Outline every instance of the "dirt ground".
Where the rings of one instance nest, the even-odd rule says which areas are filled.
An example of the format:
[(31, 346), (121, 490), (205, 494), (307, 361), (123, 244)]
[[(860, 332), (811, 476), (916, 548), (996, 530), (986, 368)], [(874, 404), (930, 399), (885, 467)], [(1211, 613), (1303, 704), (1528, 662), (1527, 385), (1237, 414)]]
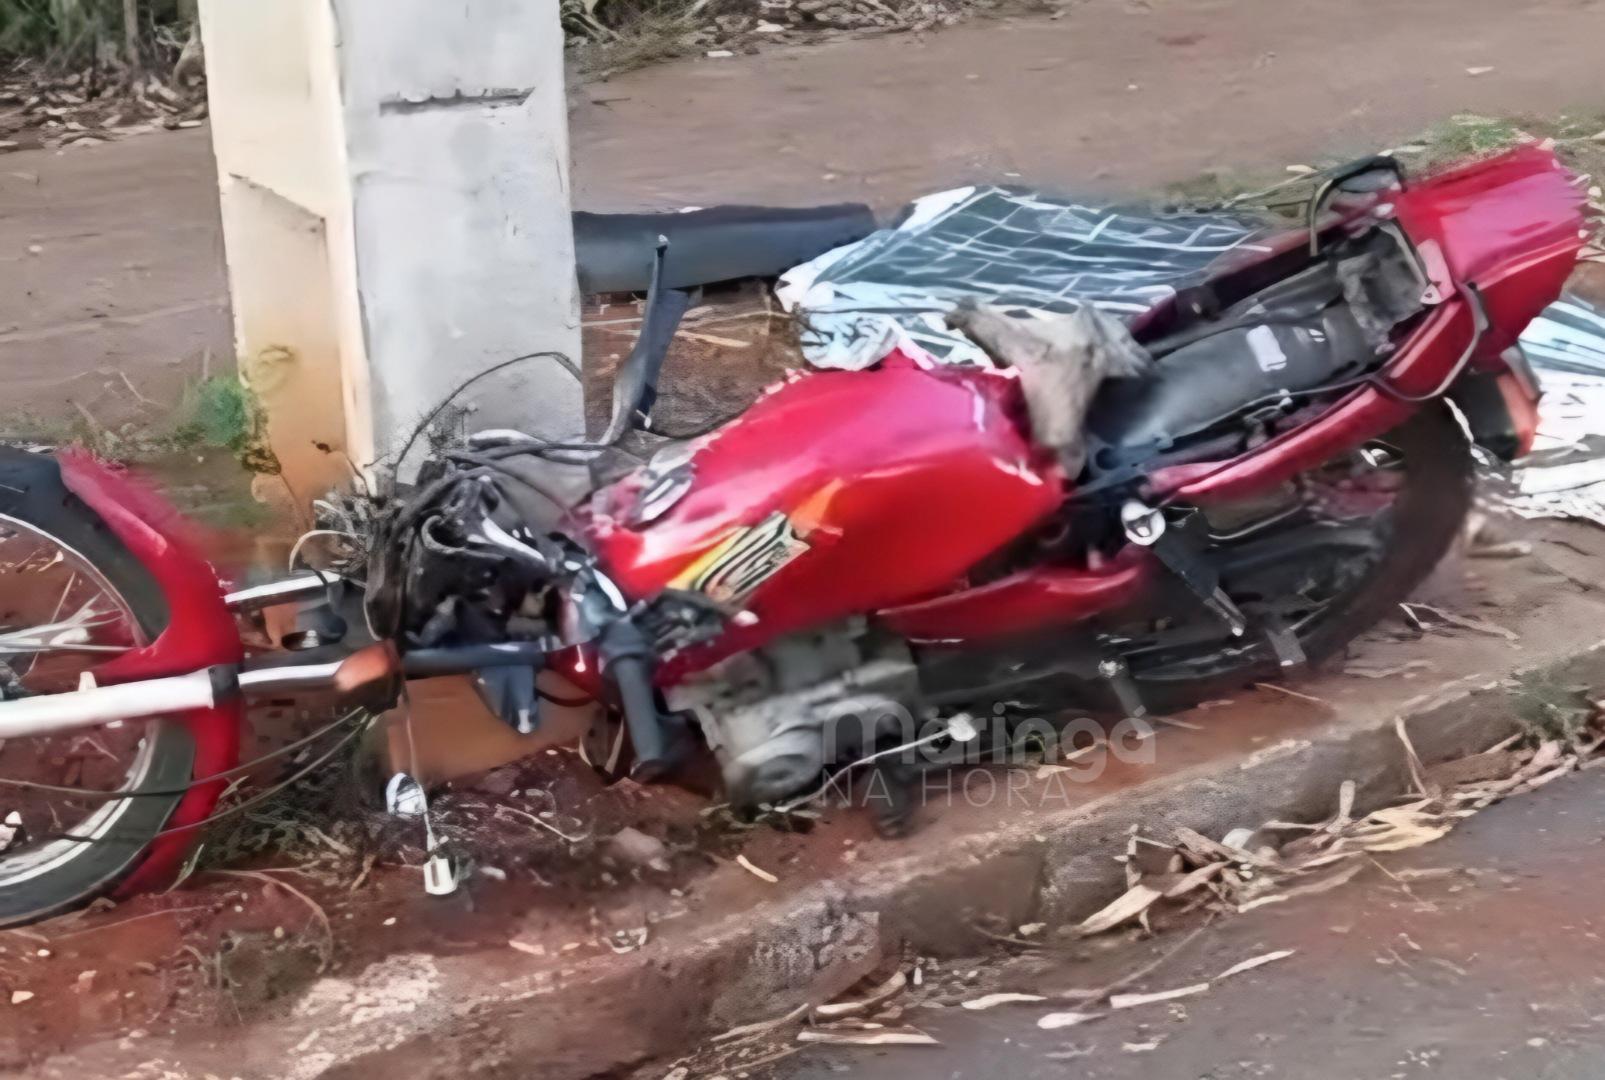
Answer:
[[(978, 179), (1111, 192), (1149, 191), (1208, 172), (1251, 173), (1313, 158), (1373, 151), (1465, 110), (1490, 115), (1601, 111), (1597, 56), (1582, 44), (1605, 36), (1605, 5), (1596, 0), (1422, 0), (1333, 4), (1301, 0), (1081, 0), (1063, 16), (982, 20), (937, 34), (886, 36), (660, 66), (572, 89), (571, 125), (577, 206), (588, 209), (670, 208), (726, 201), (787, 203), (866, 200), (884, 211), (919, 193)], [(0, 368), (7, 377), (0, 429), (17, 427), (21, 414), (82, 427), (157, 423), (178, 399), (185, 381), (228, 366), (231, 337), (209, 134), (203, 129), (149, 135), (87, 149), (0, 152)]]

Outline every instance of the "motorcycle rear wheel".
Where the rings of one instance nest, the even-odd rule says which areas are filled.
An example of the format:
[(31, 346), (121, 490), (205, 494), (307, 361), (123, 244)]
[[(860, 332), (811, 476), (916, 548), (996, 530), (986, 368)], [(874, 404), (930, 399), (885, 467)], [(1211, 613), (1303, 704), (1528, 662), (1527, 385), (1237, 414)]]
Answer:
[[(1403, 465), (1403, 481), (1386, 513), (1377, 517), (1377, 527), (1384, 531), (1382, 556), (1296, 633), (1310, 668), (1338, 655), (1353, 639), (1376, 625), (1423, 583), (1454, 544), (1472, 504), (1475, 476), (1471, 445), (1463, 426), (1445, 403), (1431, 402), (1377, 442), (1396, 452)], [(1158, 713), (1177, 712), (1253, 683), (1280, 679), (1285, 675), (1275, 657), (1262, 647), (1233, 652), (1223, 627), (1223, 660), (1216, 669), (1192, 674), (1146, 669), (1134, 662), (1130, 672), (1145, 706)]]

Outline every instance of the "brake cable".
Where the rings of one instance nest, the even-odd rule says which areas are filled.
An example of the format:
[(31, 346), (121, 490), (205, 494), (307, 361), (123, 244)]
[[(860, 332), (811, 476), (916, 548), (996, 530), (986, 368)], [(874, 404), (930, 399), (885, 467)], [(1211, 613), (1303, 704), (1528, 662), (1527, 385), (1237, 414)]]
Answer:
[(206, 828), (250, 809), (285, 790), (320, 768), (367, 730), (367, 723), (356, 727), (327, 751), (284, 780), (231, 807), (209, 815), (202, 820), (184, 825), (165, 828), (153, 834), (89, 836), (67, 833), (51, 834), (29, 838), (31, 843), (48, 843), (64, 840), (80, 843), (97, 844), (119, 842), (145, 846), (159, 839)]
[(362, 710), (354, 710), (299, 739), (230, 769), (205, 777), (192, 780), (182, 787), (158, 789), (104, 791), (0, 777), (0, 786), (55, 793), (77, 798), (110, 802), (134, 798), (170, 797), (186, 794), (197, 787), (242, 775), (263, 764), (299, 749), (350, 722), (361, 714)]

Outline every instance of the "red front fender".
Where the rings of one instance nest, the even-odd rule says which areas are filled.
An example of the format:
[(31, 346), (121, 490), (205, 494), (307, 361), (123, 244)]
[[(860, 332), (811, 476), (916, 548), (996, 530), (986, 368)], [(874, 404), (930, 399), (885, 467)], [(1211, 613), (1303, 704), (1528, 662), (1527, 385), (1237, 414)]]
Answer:
[[(214, 568), (200, 552), (181, 516), (155, 492), (79, 450), (58, 457), (64, 484), (99, 516), (154, 578), (164, 594), (169, 613), (168, 625), (150, 646), (122, 655), (94, 670), (96, 681), (105, 685), (180, 674), (220, 664), (237, 664), (243, 657), (243, 645)], [(237, 698), (211, 708), (191, 711), (179, 717), (189, 731), (195, 747), (193, 775), (212, 776), (238, 765), (243, 707)], [(188, 829), (158, 838), (117, 891), (123, 895), (164, 885), (181, 865), (199, 830)], [(221, 780), (192, 788), (177, 804), (165, 827), (177, 830), (201, 822), (211, 813), (226, 784)]]

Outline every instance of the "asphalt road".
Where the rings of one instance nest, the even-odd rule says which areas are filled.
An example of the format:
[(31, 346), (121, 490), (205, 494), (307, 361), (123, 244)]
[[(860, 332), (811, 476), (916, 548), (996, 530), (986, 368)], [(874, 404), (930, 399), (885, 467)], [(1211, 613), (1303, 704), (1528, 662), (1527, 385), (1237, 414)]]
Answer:
[[(1605, 1078), (1605, 942), (1600, 935), (1605, 855), (1605, 773), (1588, 771), (1482, 813), (1444, 840), (1387, 860), (1343, 888), (1218, 922), (1141, 987), (1152, 992), (1206, 981), (1237, 962), (1272, 950), (1295, 949), (1293, 957), (1218, 983), (1198, 997), (1130, 1009), (1069, 1030), (1040, 1031), (1041, 1006), (1006, 1006), (982, 1012), (914, 1007), (904, 1018), (941, 1039), (941, 1048), (821, 1049), (791, 1057), (775, 1075), (794, 1080), (850, 1075), (855, 1080), (931, 1080), (936, 1077), (1030, 1080), (1065, 1077), (1218, 1080), (1253, 1077), (1304, 1078)], [(1088, 967), (1134, 967), (1177, 942), (1162, 939), (1041, 973), (1042, 984), (1097, 985)], [(1400, 881), (1388, 876), (1403, 869), (1445, 868), (1452, 874)], [(996, 974), (977, 983), (1001, 990)]]

